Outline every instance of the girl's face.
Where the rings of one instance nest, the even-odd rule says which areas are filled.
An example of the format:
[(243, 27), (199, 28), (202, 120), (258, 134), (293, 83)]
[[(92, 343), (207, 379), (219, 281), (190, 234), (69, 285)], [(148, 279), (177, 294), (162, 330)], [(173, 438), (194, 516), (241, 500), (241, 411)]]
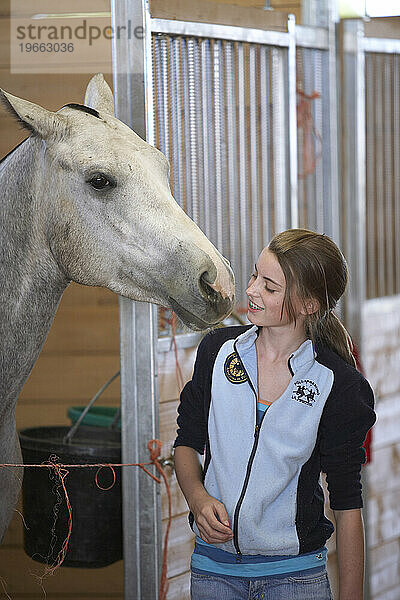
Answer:
[[(281, 267), (275, 255), (266, 247), (261, 253), (256, 264), (246, 292), (249, 299), (247, 316), (251, 323), (261, 326), (271, 327), (284, 326), (290, 324), (285, 308), (282, 312), (282, 307), (285, 295), (286, 285), (285, 277)], [(300, 316), (302, 312), (302, 307), (300, 302), (296, 298), (292, 298), (292, 302), (296, 312)]]

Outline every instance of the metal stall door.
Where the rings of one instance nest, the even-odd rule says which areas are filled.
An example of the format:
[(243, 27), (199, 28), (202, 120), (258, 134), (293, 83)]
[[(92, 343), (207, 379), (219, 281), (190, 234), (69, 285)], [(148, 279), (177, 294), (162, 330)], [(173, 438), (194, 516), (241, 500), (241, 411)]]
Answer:
[(275, 232), (297, 225), (297, 174), (295, 48), (294, 21), (290, 19), (287, 32), (267, 31), (230, 26), (151, 19), (155, 104), (154, 108), (156, 144), (166, 155), (171, 162), (171, 187), (176, 200), (231, 263), (236, 276), (238, 302), (243, 304), (250, 271), (259, 253)]

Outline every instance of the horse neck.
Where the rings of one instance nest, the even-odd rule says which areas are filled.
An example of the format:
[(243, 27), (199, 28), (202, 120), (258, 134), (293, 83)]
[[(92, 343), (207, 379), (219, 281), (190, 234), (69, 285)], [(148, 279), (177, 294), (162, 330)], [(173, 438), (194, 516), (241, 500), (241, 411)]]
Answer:
[(0, 277), (2, 283), (0, 287), (0, 416), (7, 407), (14, 406), (19, 393), (31, 371), (45, 341), (62, 295), (69, 282), (62, 273), (52, 255), (46, 236), (46, 226), (45, 215), (47, 199), (42, 196), (43, 183), (40, 179), (41, 149), (42, 141), (30, 138), (0, 165), (0, 186), (3, 196), (0, 202)]

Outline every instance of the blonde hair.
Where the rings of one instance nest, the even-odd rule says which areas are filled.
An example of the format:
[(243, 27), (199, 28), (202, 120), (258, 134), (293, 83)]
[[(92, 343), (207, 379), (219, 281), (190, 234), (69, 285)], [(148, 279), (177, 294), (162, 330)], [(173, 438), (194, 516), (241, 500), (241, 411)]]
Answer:
[(355, 360), (353, 354), (353, 345), (349, 334), (344, 326), (333, 310), (346, 288), (348, 277), (347, 263), (343, 255), (337, 246), (328, 236), (304, 229), (290, 229), (274, 236), (267, 248), (276, 256), (286, 278), (286, 290), (282, 310), (286, 309), (290, 320), (296, 322), (295, 312), (291, 298), (294, 292), (305, 305), (311, 299), (316, 300), (319, 307), (317, 311), (311, 314), (307, 315), (305, 324), (307, 336), (315, 343), (316, 338), (320, 340), (331, 348), (349, 364), (355, 367)]

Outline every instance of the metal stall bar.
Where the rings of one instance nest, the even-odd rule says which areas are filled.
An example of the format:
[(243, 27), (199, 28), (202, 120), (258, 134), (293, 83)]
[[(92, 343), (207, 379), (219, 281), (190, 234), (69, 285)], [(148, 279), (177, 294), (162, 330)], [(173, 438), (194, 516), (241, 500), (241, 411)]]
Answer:
[(223, 175), (224, 163), (222, 155), (223, 133), (223, 103), (221, 97), (222, 91), (221, 87), (222, 55), (222, 44), (220, 40), (214, 40), (212, 58), (212, 70), (213, 90), (214, 94), (213, 99), (214, 126), (215, 136), (214, 140), (215, 144), (214, 151), (215, 189), (216, 227), (216, 245), (224, 255), (226, 251), (226, 242), (224, 245), (224, 218), (226, 218), (224, 186)]
[[(257, 80), (256, 58), (258, 48), (254, 45), (250, 45), (249, 50), (249, 134), (250, 146), (249, 150), (250, 160), (250, 171), (249, 175), (251, 190), (251, 229), (252, 233), (251, 240), (252, 253), (251, 258), (256, 259), (262, 247), (260, 215), (259, 192), (259, 186), (258, 159), (259, 154), (258, 145), (258, 126), (257, 119), (258, 115)], [(251, 265), (247, 266), (250, 270)]]
[(230, 237), (229, 241), (230, 257), (231, 263), (234, 273), (239, 273), (240, 267), (240, 252), (239, 221), (238, 212), (236, 209), (238, 193), (238, 176), (236, 167), (238, 160), (237, 125), (236, 113), (237, 99), (237, 90), (236, 79), (234, 75), (235, 48), (233, 42), (225, 42), (224, 50), (225, 54), (226, 74), (226, 111), (227, 115), (226, 138), (227, 161), (228, 171), (228, 210), (230, 227), (229, 232)]
[[(327, 199), (324, 195), (324, 184), (327, 174), (324, 168), (324, 151), (322, 159), (316, 162), (315, 169), (314, 195), (315, 201), (315, 215), (316, 231), (321, 232), (325, 232), (324, 213), (324, 207)], [(321, 86), (322, 82), (322, 56), (320, 52), (314, 50), (312, 53), (313, 72), (312, 77), (313, 80), (312, 89), (325, 93)], [(321, 98), (317, 98), (313, 104), (313, 114), (315, 126), (317, 131), (323, 133), (323, 122), (322, 103)], [(315, 154), (319, 151), (317, 139), (314, 142)]]
[(271, 74), (272, 96), (272, 133), (273, 155), (274, 193), (274, 234), (287, 229), (288, 223), (288, 216), (287, 171), (286, 167), (287, 163), (287, 156), (286, 145), (281, 142), (286, 139), (287, 135), (286, 125), (287, 121), (286, 114), (286, 99), (284, 57), (281, 50), (277, 48), (271, 48)]
[(248, 171), (246, 157), (246, 145), (245, 108), (246, 104), (245, 85), (245, 71), (244, 50), (243, 45), (238, 45), (238, 56), (237, 60), (238, 72), (238, 116), (239, 168), (239, 201), (240, 223), (241, 253), (242, 264), (241, 281), (241, 290), (245, 291), (247, 280), (247, 273), (252, 263), (252, 257), (249, 256), (249, 244), (248, 240), (249, 234), (247, 224), (247, 214), (249, 203), (249, 194), (247, 182), (247, 173)]
[(382, 38), (370, 38), (364, 37), (361, 41), (361, 45), (365, 52), (379, 53), (400, 54), (400, 39)]
[[(175, 38), (170, 41), (171, 47), (171, 95), (173, 99), (171, 110), (171, 125), (173, 134), (172, 143), (172, 148), (173, 190), (174, 196), (178, 203), (182, 206), (184, 194), (183, 187), (184, 189), (182, 166), (183, 162), (181, 141), (183, 138), (182, 114), (180, 109), (181, 87), (180, 56), (180, 38)], [(169, 101), (166, 99), (164, 102), (166, 103)]]
[[(156, 381), (156, 354), (157, 312), (150, 304), (136, 303), (120, 297), (121, 404), (122, 416), (121, 420), (122, 458), (123, 463), (136, 463), (148, 459), (147, 443), (151, 439), (159, 437), (158, 408), (158, 397)], [(158, 600), (158, 594), (161, 558), (161, 515), (160, 492), (156, 483), (139, 469), (130, 468), (123, 471), (123, 531), (124, 553), (124, 600)], [(153, 143), (152, 102), (151, 43), (147, 0), (111, 0), (113, 30), (130, 25), (132, 31), (144, 31), (144, 36), (123, 36), (119, 39), (113, 38), (113, 75), (116, 115), (145, 139)]]
[(356, 344), (360, 349), (361, 339), (361, 310), (366, 297), (366, 236), (365, 227), (366, 223), (365, 180), (366, 173), (365, 162), (365, 93), (363, 37), (363, 25), (361, 21), (356, 20), (343, 22), (343, 106), (347, 107), (343, 114), (342, 130), (343, 136), (343, 210), (345, 215), (344, 228), (344, 241), (345, 253), (351, 268), (351, 274), (345, 307), (346, 324)]
[(366, 81), (366, 159), (367, 163), (366, 174), (367, 236), (367, 298), (373, 298), (377, 296), (376, 255), (376, 222), (375, 211), (376, 199), (375, 176), (376, 160), (375, 156), (376, 150), (374, 142), (375, 129), (374, 124), (375, 88), (375, 67), (373, 56), (367, 53), (365, 57)]
[(383, 150), (384, 146), (383, 133), (383, 121), (384, 119), (382, 102), (383, 98), (382, 57), (379, 55), (373, 58), (376, 66), (374, 84), (375, 92), (374, 105), (375, 137), (374, 144), (376, 148), (375, 173), (376, 189), (375, 187), (376, 199), (376, 212), (377, 234), (376, 240), (377, 244), (377, 260), (379, 267), (377, 271), (378, 295), (381, 297), (386, 295), (385, 290), (386, 285), (385, 272), (385, 222), (384, 215), (385, 211), (384, 202), (383, 159)]
[(210, 173), (215, 176), (211, 167), (212, 163), (212, 158), (210, 155), (210, 150), (209, 137), (212, 130), (212, 121), (210, 113), (209, 105), (211, 94), (211, 76), (209, 67), (210, 63), (210, 40), (203, 40), (201, 44), (201, 68), (203, 79), (201, 91), (202, 107), (202, 142), (203, 168), (202, 175), (204, 206), (204, 231), (207, 237), (211, 237), (212, 224), (211, 205), (211, 193)]
[(386, 295), (391, 295), (395, 294), (393, 260), (393, 241), (392, 224), (393, 212), (392, 199), (393, 195), (392, 182), (392, 152), (393, 148), (392, 129), (392, 99), (393, 95), (391, 85), (391, 70), (390, 55), (384, 55), (383, 60), (383, 101), (382, 106), (384, 118), (383, 123), (383, 134), (384, 146), (383, 150), (384, 168), (383, 172), (384, 182), (384, 203), (385, 225), (385, 251)]
[(393, 56), (393, 140), (394, 144), (393, 151), (393, 164), (394, 186), (394, 235), (395, 285), (396, 293), (400, 293), (400, 90), (399, 71), (400, 55)]
[(337, 16), (335, 12), (336, 6), (331, 2), (328, 8), (328, 72), (329, 106), (327, 113), (329, 136), (329, 146), (331, 150), (329, 153), (329, 166), (326, 167), (329, 172), (329, 181), (330, 201), (326, 202), (326, 225), (327, 229), (326, 233), (340, 246), (342, 241), (341, 230), (341, 214), (339, 192), (338, 141), (338, 124), (337, 87), (336, 27), (335, 20)]
[(176, 35), (211, 38), (222, 40), (255, 43), (287, 47), (289, 43), (290, 34), (285, 32), (272, 31), (243, 27), (205, 23), (198, 22), (194, 23), (183, 21), (152, 18), (150, 21), (153, 32)]
[(296, 71), (296, 43), (295, 20), (294, 15), (289, 15), (288, 22), (289, 41), (288, 54), (288, 110), (289, 148), (289, 177), (290, 187), (289, 191), (290, 199), (290, 224), (291, 228), (297, 228), (299, 224), (298, 195), (297, 144), (297, 113), (296, 104), (297, 100), (296, 95), (297, 76)]
[(265, 246), (272, 237), (271, 201), (270, 186), (270, 163), (271, 151), (270, 136), (271, 138), (269, 108), (270, 100), (270, 72), (269, 68), (270, 62), (270, 50), (266, 47), (260, 47), (260, 108), (261, 130), (261, 178), (262, 200), (262, 245)]

